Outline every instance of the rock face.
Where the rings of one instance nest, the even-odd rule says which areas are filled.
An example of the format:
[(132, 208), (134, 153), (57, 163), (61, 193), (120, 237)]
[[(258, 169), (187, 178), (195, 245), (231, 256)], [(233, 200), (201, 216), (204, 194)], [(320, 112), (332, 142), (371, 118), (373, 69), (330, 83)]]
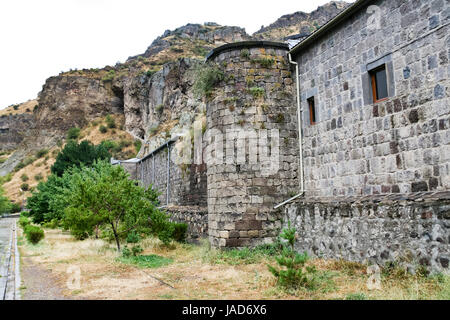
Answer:
[(9, 151), (17, 149), (17, 148), (27, 135), (30, 129), (32, 129), (34, 124), (34, 118), (32, 114), (24, 113), (25, 114), (20, 114), (8, 116), (6, 115), (0, 117), (0, 151)]
[(301, 11), (291, 14), (285, 15), (280, 18), (271, 25), (262, 28), (253, 35), (255, 38), (267, 40), (268, 39), (281, 41), (288, 37), (296, 35), (302, 35), (303, 37), (308, 35), (330, 20), (349, 5), (349, 3), (341, 1), (333, 1), (329, 3), (319, 7), (314, 11), (310, 13), (301, 12)]
[(184, 127), (189, 128), (196, 117), (201, 116), (204, 109), (204, 104), (200, 101), (194, 98), (192, 87), (194, 79), (194, 69), (201, 62), (199, 61), (186, 58), (165, 65), (162, 70), (158, 72), (151, 77), (143, 76), (139, 76), (128, 80), (124, 86), (124, 108), (126, 120), (125, 124), (127, 131), (140, 138), (146, 139), (154, 137), (148, 146), (149, 150), (156, 148), (168, 138), (170, 138), (171, 132), (179, 131)]
[(113, 113), (123, 113), (123, 97), (120, 88), (115, 91), (112, 82), (88, 78), (80, 76), (59, 76), (49, 78), (46, 82), (39, 96), (39, 107), (35, 110), (36, 126), (37, 129), (50, 129), (63, 133), (72, 127), (81, 127), (94, 118)]

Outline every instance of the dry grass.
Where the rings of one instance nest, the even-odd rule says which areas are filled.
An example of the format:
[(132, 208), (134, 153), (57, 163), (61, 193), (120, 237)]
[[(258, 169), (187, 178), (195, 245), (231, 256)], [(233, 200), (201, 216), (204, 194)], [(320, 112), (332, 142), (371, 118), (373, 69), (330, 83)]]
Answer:
[[(284, 299), (345, 299), (351, 295), (371, 299), (450, 299), (448, 275), (442, 283), (434, 279), (410, 276), (401, 279), (382, 277), (382, 290), (367, 290), (367, 277), (364, 266), (358, 264), (339, 261), (312, 260), (311, 263), (326, 275), (316, 291), (299, 290), (290, 294), (277, 287), (274, 279), (267, 269), (267, 263), (274, 264), (273, 258), (263, 257), (254, 263), (231, 265), (224, 263), (216, 264), (217, 252), (208, 248), (206, 241), (200, 245), (177, 244), (170, 248), (165, 247), (156, 239), (145, 239), (141, 245), (144, 249), (144, 255), (153, 254), (173, 259), (173, 264), (155, 269), (146, 269), (119, 262), (115, 246), (100, 240), (77, 241), (59, 230), (46, 230), (46, 239), (37, 246), (22, 243), (21, 250), (23, 255), (30, 256), (33, 262), (51, 270), (60, 281), (61, 288), (66, 288), (65, 294), (79, 298), (94, 299), (209, 299), (217, 300)], [(65, 283), (69, 277), (68, 267), (78, 266), (81, 271), (81, 290), (68, 290)]]
[[(48, 154), (49, 158), (47, 161), (44, 157), (36, 160), (31, 164), (23, 168), (16, 172), (12, 172), (13, 175), (11, 181), (4, 183), (3, 187), (5, 191), (5, 195), (10, 199), (18, 203), (22, 203), (31, 195), (31, 191), (21, 191), (20, 187), (24, 183), (28, 184), (30, 188), (34, 188), (38, 185), (39, 181), (36, 181), (34, 177), (39, 174), (43, 176), (43, 182), (50, 174), (50, 169), (56, 159), (52, 155), (52, 151), (58, 148), (54, 148)], [(29, 180), (23, 182), (21, 178), (24, 174), (28, 176)]]
[(0, 110), (0, 116), (5, 115), (11, 115), (27, 113), (32, 113), (34, 108), (38, 103), (37, 100), (29, 100), (29, 101), (19, 104), (17, 110), (14, 109), (12, 105), (6, 108)]

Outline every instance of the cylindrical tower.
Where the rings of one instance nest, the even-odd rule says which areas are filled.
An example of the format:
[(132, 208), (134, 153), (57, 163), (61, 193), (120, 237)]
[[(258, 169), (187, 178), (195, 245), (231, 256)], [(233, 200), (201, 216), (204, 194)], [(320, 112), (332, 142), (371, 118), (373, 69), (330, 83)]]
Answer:
[(228, 44), (213, 50), (207, 57), (207, 68), (214, 70), (212, 78), (217, 80), (214, 90), (209, 97), (207, 105), (207, 122), (206, 147), (208, 192), (209, 236), (212, 247), (239, 247), (252, 246), (272, 242), (281, 229), (280, 214), (273, 209), (275, 205), (298, 193), (299, 185), (297, 177), (298, 161), (297, 121), (294, 84), (287, 55), (289, 49), (286, 44), (262, 41), (252, 41)]

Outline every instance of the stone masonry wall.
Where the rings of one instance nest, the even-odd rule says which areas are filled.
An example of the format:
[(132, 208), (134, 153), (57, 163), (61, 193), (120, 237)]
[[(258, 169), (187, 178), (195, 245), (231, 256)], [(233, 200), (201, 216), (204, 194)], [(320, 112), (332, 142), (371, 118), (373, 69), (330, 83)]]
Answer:
[(338, 198), (310, 198), (289, 205), (286, 210), (283, 224), (287, 226), (289, 221), (297, 230), (298, 238), (295, 247), (297, 251), (304, 252), (327, 259), (341, 259), (372, 264), (384, 265), (388, 262), (397, 262), (407, 267), (413, 272), (418, 266), (423, 265), (435, 272), (440, 272), (449, 267), (450, 253), (450, 192), (432, 192), (411, 194), (406, 197), (401, 195), (381, 196), (370, 196), (363, 198), (342, 197)]
[[(396, 1), (372, 1), (377, 7), (375, 18), (364, 9), (299, 53), (296, 58), (300, 65), (300, 76), (304, 141), (304, 162), (306, 196), (355, 196), (441, 190), (450, 190), (450, 61), (450, 2), (442, 0), (416, 1)], [(388, 76), (389, 99), (376, 104), (372, 103), (368, 72), (371, 68), (386, 64)], [(310, 125), (307, 100), (314, 96), (317, 110), (317, 125)]]
[[(219, 84), (207, 105), (207, 130), (205, 139), (207, 143), (206, 156), (210, 151), (215, 160), (207, 163), (208, 191), (209, 233), (210, 243), (215, 247), (244, 247), (270, 242), (276, 237), (281, 226), (280, 218), (273, 209), (274, 205), (287, 199), (289, 194), (298, 190), (297, 172), (298, 168), (298, 143), (293, 82), (287, 57), (287, 46), (280, 44), (275, 47), (262, 43), (240, 43), (233, 47), (227, 46), (216, 49), (209, 58), (209, 66), (223, 69), (226, 79)], [(270, 154), (264, 152), (263, 145), (267, 145), (271, 156), (274, 150), (279, 150), (279, 158), (271, 159), (263, 156)], [(242, 145), (230, 137), (236, 137), (241, 133), (248, 134), (249, 139), (241, 139)], [(245, 149), (245, 156), (239, 160), (237, 154)], [(268, 137), (268, 144), (261, 143), (261, 137)], [(266, 169), (272, 165), (274, 170), (269, 173)], [(274, 135), (272, 129), (279, 133), (279, 139)]]
[(161, 205), (196, 206), (206, 207), (206, 191), (207, 187), (206, 180), (206, 166), (193, 164), (189, 165), (178, 165), (175, 160), (178, 152), (173, 143), (170, 147), (171, 159), (169, 164), (170, 168), (169, 183), (169, 201), (167, 204), (167, 186), (168, 166), (167, 162), (168, 154), (168, 148), (163, 148), (152, 156), (145, 159), (137, 165), (137, 174), (138, 178), (146, 188), (150, 185), (161, 193), (160, 199)]

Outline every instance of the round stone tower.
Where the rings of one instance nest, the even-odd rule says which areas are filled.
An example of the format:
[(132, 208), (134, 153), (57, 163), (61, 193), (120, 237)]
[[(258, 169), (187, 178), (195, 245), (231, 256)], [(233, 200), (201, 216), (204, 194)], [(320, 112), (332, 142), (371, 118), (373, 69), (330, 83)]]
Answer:
[(209, 238), (213, 247), (239, 247), (252, 246), (272, 242), (281, 229), (280, 211), (274, 210), (274, 206), (298, 193), (299, 185), (297, 177), (298, 167), (297, 112), (295, 100), (294, 83), (288, 59), (288, 45), (281, 43), (258, 41), (247, 41), (238, 43), (228, 44), (213, 50), (207, 57), (207, 67), (214, 71), (217, 79), (215, 87), (207, 102), (207, 130), (205, 136), (208, 190)]

